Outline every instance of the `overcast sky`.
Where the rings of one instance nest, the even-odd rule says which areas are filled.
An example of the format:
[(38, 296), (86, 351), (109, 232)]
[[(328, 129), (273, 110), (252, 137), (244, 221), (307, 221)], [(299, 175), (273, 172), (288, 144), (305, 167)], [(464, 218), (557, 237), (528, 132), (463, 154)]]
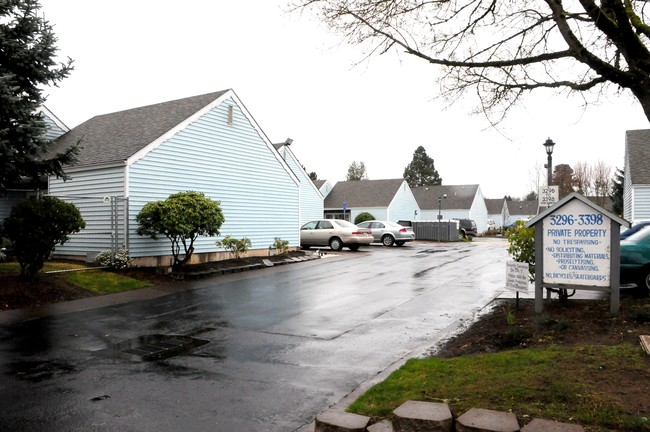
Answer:
[(529, 99), (502, 124), (500, 132), (492, 129), (484, 118), (470, 115), (474, 100), (468, 99), (447, 108), (445, 103), (436, 99), (436, 68), (404, 54), (391, 53), (362, 62), (362, 49), (342, 43), (340, 36), (332, 33), (310, 16), (285, 13), (287, 0), (185, 0), (181, 2), (166, 0), (42, 0), (42, 11), (58, 37), (59, 54), (74, 59), (75, 71), (56, 88), (47, 89), (47, 107), (71, 129), (92, 116), (232, 88), (273, 143), (293, 138), (292, 149), (307, 170), (333, 183), (344, 179), (352, 161), (364, 162), (370, 179), (401, 178), (418, 145), (426, 148), (445, 184), (480, 184), (485, 197), (522, 196), (531, 190), (535, 169), (547, 162), (542, 143), (549, 137), (556, 143), (553, 164), (604, 161), (613, 167), (623, 167), (625, 130), (649, 128), (639, 104), (629, 96), (611, 97), (583, 112), (580, 99), (543, 93)]

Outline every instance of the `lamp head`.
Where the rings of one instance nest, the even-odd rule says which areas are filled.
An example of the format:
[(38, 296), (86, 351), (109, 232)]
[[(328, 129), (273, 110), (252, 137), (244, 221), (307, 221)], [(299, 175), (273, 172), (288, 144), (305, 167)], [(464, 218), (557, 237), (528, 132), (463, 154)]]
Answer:
[(549, 137), (543, 144), (546, 150), (547, 155), (551, 155), (553, 152), (553, 151), (555, 144)]

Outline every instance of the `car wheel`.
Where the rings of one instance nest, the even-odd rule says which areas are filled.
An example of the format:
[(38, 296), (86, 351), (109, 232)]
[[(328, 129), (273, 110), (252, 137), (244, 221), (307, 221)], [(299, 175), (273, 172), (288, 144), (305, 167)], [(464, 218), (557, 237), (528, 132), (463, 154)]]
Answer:
[(358, 251), (360, 247), (360, 245), (349, 245), (348, 248), (352, 251)]
[(308, 250), (310, 247), (310, 245), (302, 245), (300, 246), (302, 250)]
[(385, 246), (389, 247), (393, 245), (394, 243), (394, 239), (392, 236), (388, 235), (384, 235), (382, 238), (382, 244)]
[(337, 237), (333, 237), (330, 241), (329, 244), (332, 250), (336, 251), (340, 251), (343, 247), (343, 244), (341, 240)]
[(650, 292), (650, 268), (646, 266), (646, 268), (641, 269), (638, 281), (637, 282), (638, 288), (646, 293), (646, 294)]
[(405, 243), (405, 241), (397, 241), (394, 243), (398, 246), (403, 246)]

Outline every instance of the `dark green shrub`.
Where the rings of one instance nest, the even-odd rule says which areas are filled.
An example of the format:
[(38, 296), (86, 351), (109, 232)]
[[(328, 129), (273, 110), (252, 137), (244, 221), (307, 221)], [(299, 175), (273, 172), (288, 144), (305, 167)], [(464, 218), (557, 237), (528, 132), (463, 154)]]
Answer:
[[(147, 236), (155, 240), (161, 234), (167, 237), (171, 242), (171, 249), (174, 260), (174, 265), (182, 265), (189, 261), (194, 250), (194, 243), (199, 235), (212, 236), (219, 235), (219, 230), (225, 219), (222, 212), (219, 201), (215, 201), (207, 197), (202, 193), (193, 191), (187, 191), (170, 195), (166, 200), (147, 203), (135, 218), (139, 226), (137, 230), (138, 235)], [(181, 247), (185, 256), (180, 259)]]
[(73, 204), (67, 203), (55, 197), (47, 196), (39, 198), (32, 198), (21, 201), (13, 207), (9, 218), (5, 219), (3, 227), (3, 233), (12, 243), (11, 249), (21, 268), (21, 277), (28, 279), (35, 278), (53, 251), (57, 244), (63, 244), (69, 240), (69, 235), (79, 231), (85, 227), (85, 223), (79, 211)]
[(375, 220), (376, 218), (371, 214), (367, 212), (361, 212), (356, 216), (354, 220), (354, 224), (358, 224), (366, 221)]

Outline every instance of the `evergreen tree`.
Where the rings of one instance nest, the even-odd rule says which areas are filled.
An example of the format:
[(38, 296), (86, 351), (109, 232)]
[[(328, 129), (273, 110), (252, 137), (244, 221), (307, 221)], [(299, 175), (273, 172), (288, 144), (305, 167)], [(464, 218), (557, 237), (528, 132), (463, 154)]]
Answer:
[(523, 198), (523, 200), (526, 201), (534, 200), (538, 199), (538, 195), (537, 192), (533, 191), (529, 191)]
[(624, 169), (617, 168), (612, 183), (611, 190), (609, 195), (612, 200), (612, 207), (615, 214), (619, 215), (623, 215), (624, 211), (624, 182), (625, 176)]
[(434, 165), (434, 160), (428, 156), (423, 146), (419, 146), (414, 152), (412, 161), (407, 166), (404, 171), (403, 178), (406, 180), (410, 187), (425, 186), (441, 185), (442, 181)]
[(315, 172), (310, 172), (308, 175), (311, 180), (313, 181), (317, 181), (318, 179), (317, 173)]
[(55, 58), (57, 50), (55, 44), (57, 40), (50, 24), (37, 14), (41, 4), (36, 0), (7, 0), (0, 3), (0, 194), (24, 177), (35, 180), (41, 176), (50, 174), (65, 178), (63, 165), (74, 162), (77, 148), (73, 147), (60, 154), (51, 156), (46, 154), (50, 143), (45, 137), (46, 125), (42, 115), (36, 111), (45, 101), (43, 94), (43, 87), (55, 85), (69, 75), (72, 68), (72, 60), (57, 65)]

